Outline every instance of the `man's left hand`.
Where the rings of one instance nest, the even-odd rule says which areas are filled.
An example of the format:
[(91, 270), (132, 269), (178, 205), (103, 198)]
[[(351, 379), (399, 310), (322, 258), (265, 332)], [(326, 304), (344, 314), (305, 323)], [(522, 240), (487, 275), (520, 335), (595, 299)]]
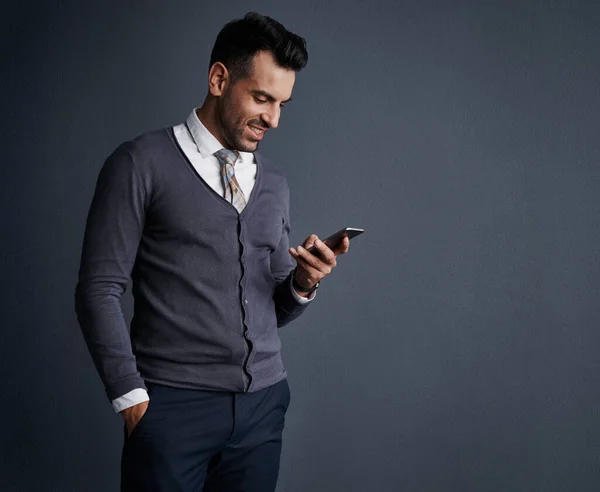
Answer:
[[(313, 233), (306, 239), (302, 245), (295, 248), (290, 248), (289, 251), (296, 261), (298, 265), (296, 269), (295, 278), (296, 283), (305, 288), (310, 289), (318, 282), (328, 275), (337, 264), (336, 257), (347, 252), (349, 249), (350, 240), (346, 237), (332, 250)], [(298, 294), (305, 297), (309, 294), (298, 292)], [(311, 252), (307, 250), (314, 245), (314, 250)]]

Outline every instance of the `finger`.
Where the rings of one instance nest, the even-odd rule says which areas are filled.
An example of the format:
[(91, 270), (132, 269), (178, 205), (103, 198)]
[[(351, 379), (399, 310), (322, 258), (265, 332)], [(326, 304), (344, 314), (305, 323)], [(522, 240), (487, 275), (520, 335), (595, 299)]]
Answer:
[(326, 275), (331, 272), (332, 265), (323, 261), (317, 256), (311, 253), (301, 246), (296, 249), (300, 257), (313, 268)]
[(316, 234), (310, 234), (312, 235), (308, 236), (302, 244), (303, 247), (307, 249), (313, 246), (315, 242), (318, 238)]
[(309, 262), (309, 257), (313, 256), (308, 252), (301, 245), (296, 248), (289, 248), (290, 253), (300, 266), (306, 267), (308, 269), (315, 269), (314, 265)]
[(304, 252), (305, 256), (308, 262), (309, 260), (308, 256), (306, 254), (311, 255), (317, 255), (318, 253), (316, 247), (313, 242), (314, 241), (318, 240), (318, 237), (314, 234), (307, 238), (303, 243), (295, 248), (290, 247), (290, 254), (293, 250), (293, 255), (301, 255), (302, 251), (306, 251)]
[[(309, 258), (310, 256), (314, 256), (304, 248), (301, 245), (296, 248), (291, 247), (290, 246), (289, 251), (293, 258), (297, 261), (300, 259), (305, 263), (308, 264)], [(310, 266), (314, 268), (312, 265)]]
[(315, 248), (321, 260), (330, 265), (335, 266), (336, 261), (334, 252), (323, 242), (317, 239), (315, 243)]
[(306, 273), (310, 281), (314, 283), (322, 279), (325, 276), (322, 272), (315, 268), (310, 264), (300, 255), (295, 251), (292, 255), (296, 261), (299, 267), (303, 269)]
[(308, 278), (314, 282), (318, 281), (323, 277), (322, 273), (307, 262), (300, 256), (296, 258), (298, 266), (304, 270), (307, 274)]
[(343, 239), (336, 247), (333, 251), (336, 256), (347, 253), (349, 249), (350, 243), (350, 241), (348, 237), (344, 237)]

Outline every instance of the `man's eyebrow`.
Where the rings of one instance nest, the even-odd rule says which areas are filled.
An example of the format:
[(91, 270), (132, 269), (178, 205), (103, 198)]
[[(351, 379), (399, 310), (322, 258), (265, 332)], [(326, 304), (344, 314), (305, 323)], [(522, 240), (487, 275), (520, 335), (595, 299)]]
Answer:
[[(272, 95), (267, 92), (263, 90), (252, 90), (251, 92), (255, 95), (259, 95), (264, 97), (268, 99), (268, 100), (272, 102), (276, 101), (276, 100)], [(292, 99), (290, 96), (290, 98), (284, 101), (282, 101), (282, 103), (286, 103), (290, 102)]]

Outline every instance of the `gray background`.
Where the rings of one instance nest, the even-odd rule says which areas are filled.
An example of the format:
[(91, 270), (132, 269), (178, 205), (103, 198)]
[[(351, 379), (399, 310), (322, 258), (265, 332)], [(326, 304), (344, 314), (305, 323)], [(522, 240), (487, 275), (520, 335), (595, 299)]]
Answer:
[(122, 427), (105, 397), (73, 315), (73, 296), (86, 213), (101, 163), (119, 143), (145, 131), (179, 123), (205, 98), (208, 57), (216, 34), (224, 23), (252, 9), (272, 16), (308, 39), (310, 59), (277, 131), (269, 135), (260, 149), (285, 171), (292, 189), (293, 243), (313, 232), (323, 235), (348, 225), (367, 229), (323, 286), (309, 312), (281, 332), (292, 391), (279, 486), (279, 492), (426, 491), (594, 491), (600, 490), (600, 295), (599, 291), (600, 133), (600, 9), (597, 2), (478, 2), (312, 1), (296, 2), (109, 2), (42, 2), (2, 8), (2, 75), (1, 312), (0, 490), (5, 491), (117, 491)]

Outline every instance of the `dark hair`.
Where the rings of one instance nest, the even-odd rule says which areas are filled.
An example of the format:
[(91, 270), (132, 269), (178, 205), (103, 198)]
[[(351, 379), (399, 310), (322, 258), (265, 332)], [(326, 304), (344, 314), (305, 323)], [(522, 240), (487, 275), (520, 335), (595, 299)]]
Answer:
[(291, 69), (297, 72), (306, 66), (308, 58), (305, 39), (287, 30), (282, 24), (271, 18), (254, 12), (249, 12), (243, 18), (227, 23), (218, 34), (211, 55), (209, 67), (218, 62), (223, 63), (231, 74), (232, 79), (236, 80), (248, 77), (251, 72), (253, 58), (258, 51), (268, 51), (272, 53), (278, 64), (282, 67)]

